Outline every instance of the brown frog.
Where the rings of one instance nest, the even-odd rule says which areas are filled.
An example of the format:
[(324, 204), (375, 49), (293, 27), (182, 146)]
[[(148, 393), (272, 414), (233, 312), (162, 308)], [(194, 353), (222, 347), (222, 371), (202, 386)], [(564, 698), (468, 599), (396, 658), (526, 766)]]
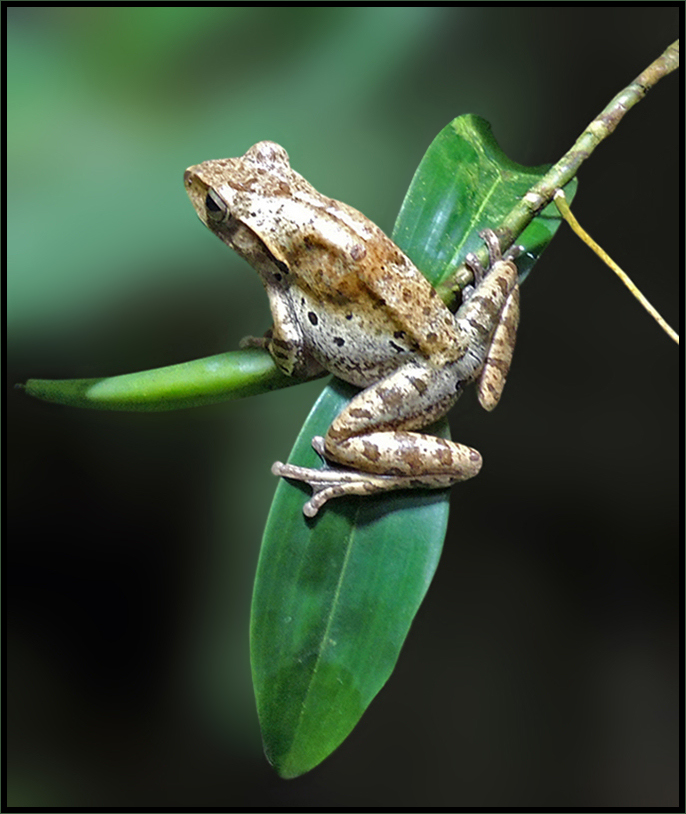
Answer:
[(254, 145), (242, 157), (207, 161), (185, 170), (185, 185), (196, 212), (205, 225), (256, 269), (268, 295), (274, 324), (264, 339), (249, 339), (249, 344), (266, 347), (280, 369), (290, 376), (311, 377), (328, 371), (362, 389), (333, 421), (325, 436), (312, 439), (315, 450), (329, 463), (322, 469), (309, 469), (276, 462), (271, 470), (278, 476), (304, 481), (312, 487), (313, 495), (302, 511), (312, 517), (328, 499), (343, 495), (360, 495), (405, 488), (442, 488), (477, 475), (483, 462), (478, 450), (419, 432), (449, 411), (465, 385), (476, 381), (480, 404), (489, 411), (498, 403), (511, 361), (519, 315), (517, 272), (512, 253), (501, 257), (498, 239), (492, 231), (481, 233), (489, 248), (490, 266), (484, 271), (473, 255), (468, 259), (476, 284), (463, 292), (463, 303), (454, 315), (443, 303), (432, 286), (408, 258), (377, 226), (354, 208), (317, 192), (301, 175), (291, 169), (285, 149), (266, 140)]

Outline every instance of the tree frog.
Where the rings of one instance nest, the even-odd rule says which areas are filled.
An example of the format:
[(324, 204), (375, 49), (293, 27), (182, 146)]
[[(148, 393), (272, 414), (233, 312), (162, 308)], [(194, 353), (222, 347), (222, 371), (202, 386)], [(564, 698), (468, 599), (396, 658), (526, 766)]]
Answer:
[(266, 348), (280, 369), (290, 376), (313, 377), (327, 371), (362, 389), (333, 421), (324, 437), (314, 437), (313, 446), (325, 462), (322, 470), (275, 463), (272, 469), (275, 475), (306, 482), (314, 492), (302, 511), (310, 518), (331, 498), (409, 488), (443, 488), (475, 476), (483, 465), (480, 453), (471, 447), (418, 432), (447, 413), (467, 383), (476, 382), (480, 404), (490, 411), (499, 401), (510, 365), (519, 316), (519, 293), (513, 252), (501, 257), (499, 240), (492, 230), (481, 233), (489, 248), (490, 266), (485, 271), (473, 255), (467, 259), (476, 279), (454, 315), (414, 264), (376, 225), (352, 207), (321, 194), (290, 166), (286, 150), (267, 140), (253, 145), (242, 157), (206, 161), (185, 170), (185, 187), (201, 222), (256, 269), (267, 293), (274, 323), (263, 339), (248, 338), (248, 343)]

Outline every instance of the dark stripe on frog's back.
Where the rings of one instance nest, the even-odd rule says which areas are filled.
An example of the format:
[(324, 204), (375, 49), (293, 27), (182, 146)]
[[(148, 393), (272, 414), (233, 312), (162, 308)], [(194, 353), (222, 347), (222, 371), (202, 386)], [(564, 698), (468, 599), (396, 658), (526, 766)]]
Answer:
[(364, 262), (359, 264), (358, 273), (369, 289), (382, 299), (386, 310), (401, 330), (412, 337), (426, 356), (450, 354), (454, 341), (454, 321), (452, 315), (429, 282), (395, 243), (379, 230), (379, 238), (370, 247)]
[[(455, 350), (455, 325), (453, 315), (441, 300), (436, 291), (422, 274), (393, 243), (394, 257), (383, 266), (377, 267), (368, 286), (383, 304), (385, 311), (392, 316), (393, 322), (416, 342), (423, 353), (427, 356), (443, 355), (452, 356)], [(383, 285), (383, 295), (375, 294)], [(366, 275), (366, 269), (359, 275), (364, 279)], [(378, 268), (383, 268), (381, 275)]]

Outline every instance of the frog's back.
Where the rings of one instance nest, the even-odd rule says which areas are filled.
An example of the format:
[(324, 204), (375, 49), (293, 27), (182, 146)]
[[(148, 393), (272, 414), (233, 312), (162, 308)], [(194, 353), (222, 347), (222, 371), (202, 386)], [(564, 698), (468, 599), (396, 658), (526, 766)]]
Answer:
[(327, 219), (320, 219), (313, 230), (303, 229), (299, 250), (291, 255), (289, 264), (299, 280), (301, 288), (309, 293), (312, 300), (320, 303), (320, 310), (335, 316), (339, 324), (353, 323), (358, 344), (363, 344), (365, 332), (378, 345), (380, 336), (395, 343), (391, 347), (393, 353), (400, 338), (405, 344), (403, 351), (418, 352), (428, 357), (452, 353), (455, 342), (455, 326), (454, 317), (428, 281), (401, 250), (374, 224), (349, 205), (330, 199)]

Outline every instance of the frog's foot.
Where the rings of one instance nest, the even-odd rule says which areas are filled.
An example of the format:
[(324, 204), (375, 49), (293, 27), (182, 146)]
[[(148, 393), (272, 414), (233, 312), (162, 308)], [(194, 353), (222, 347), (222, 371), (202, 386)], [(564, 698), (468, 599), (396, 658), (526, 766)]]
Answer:
[(471, 290), (483, 279), (486, 274), (497, 262), (514, 260), (523, 251), (523, 247), (519, 245), (514, 245), (509, 248), (503, 256), (501, 251), (499, 238), (492, 229), (484, 229), (479, 234), (486, 244), (489, 255), (489, 264), (488, 269), (484, 268), (478, 258), (474, 253), (469, 253), (465, 258), (465, 264), (472, 272), (474, 276), (474, 284), (466, 287)]
[(329, 500), (336, 497), (355, 495), (368, 495), (374, 493), (417, 487), (434, 488), (448, 487), (455, 482), (455, 478), (447, 475), (436, 475), (420, 477), (372, 474), (343, 467), (333, 467), (326, 463), (324, 455), (324, 439), (320, 436), (315, 436), (312, 441), (313, 448), (325, 461), (324, 469), (315, 469), (285, 464), (278, 461), (273, 464), (271, 472), (275, 475), (307, 483), (313, 490), (312, 498), (303, 505), (303, 513), (308, 517), (314, 517), (322, 506)]

